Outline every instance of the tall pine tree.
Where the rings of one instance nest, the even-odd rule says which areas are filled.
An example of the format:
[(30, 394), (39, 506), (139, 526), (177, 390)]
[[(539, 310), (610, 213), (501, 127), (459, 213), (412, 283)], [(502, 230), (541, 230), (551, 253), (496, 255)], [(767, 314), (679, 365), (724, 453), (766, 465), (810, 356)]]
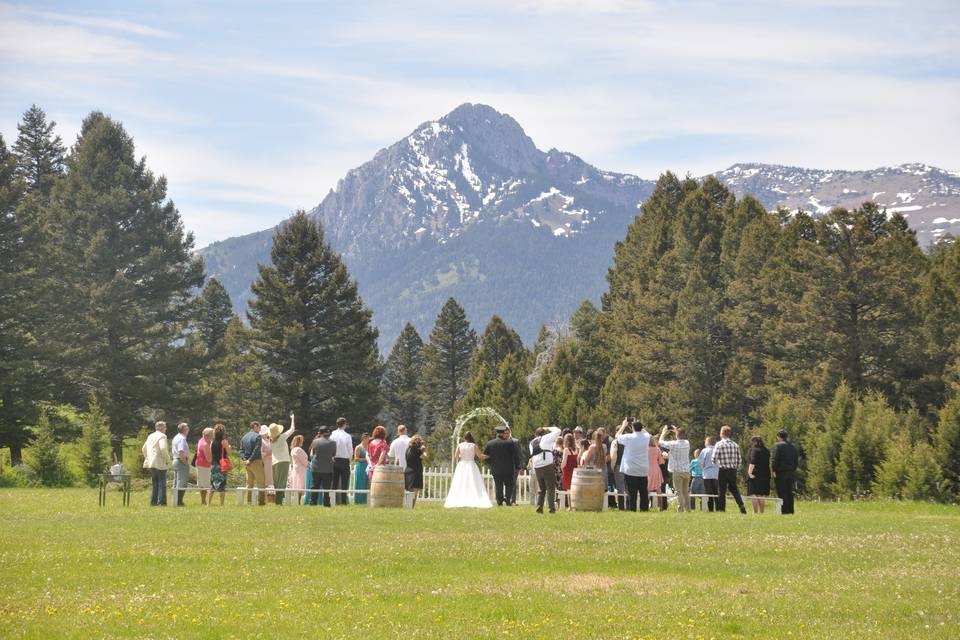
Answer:
[(441, 421), (452, 421), (456, 404), (465, 394), (477, 341), (476, 333), (470, 326), (463, 308), (454, 298), (449, 298), (440, 311), (431, 334), (429, 343), (424, 352), (423, 392), (427, 410), (427, 428), (432, 429)]
[(376, 342), (378, 334), (371, 321), (371, 312), (364, 304), (340, 256), (325, 242), (323, 228), (303, 211), (299, 211), (275, 233), (270, 265), (259, 265), (259, 276), (252, 286), (254, 296), (248, 314), (258, 350), (270, 372), (269, 382), (275, 396), (284, 402), (286, 410), (297, 412), (298, 424), (307, 429), (334, 422), (339, 415), (348, 416), (354, 423), (363, 424), (373, 420), (380, 408), (379, 387), (381, 364)]
[(135, 159), (134, 143), (121, 124), (96, 111), (85, 118), (77, 141), (67, 162), (69, 172), (55, 184), (44, 214), (49, 225), (59, 287), (51, 287), (57, 297), (50, 303), (59, 337), (59, 359), (69, 374), (73, 393), (70, 399), (79, 404), (95, 393), (114, 435), (114, 452), (122, 456), (120, 436), (133, 434), (141, 423), (137, 416), (143, 406), (164, 407), (169, 400), (169, 389), (185, 377), (178, 361), (179, 344), (186, 335), (193, 290), (203, 283), (202, 260), (192, 255), (193, 237), (184, 231), (178, 211), (166, 196), (166, 179), (155, 177), (146, 167), (146, 159)]
[(423, 399), (421, 395), (420, 387), (423, 370), (423, 355), (424, 345), (421, 337), (412, 324), (407, 322), (399, 335), (386, 361), (381, 386), (381, 390), (385, 405), (391, 419), (397, 424), (406, 424), (410, 433), (419, 429), (423, 418)]
[(55, 179), (64, 172), (65, 164), (65, 151), (61, 139), (54, 131), (56, 123), (52, 121), (48, 122), (44, 111), (36, 105), (32, 105), (23, 115), (22, 120), (18, 125), (18, 137), (13, 147), (13, 152), (17, 160), (18, 175), (25, 181), (29, 192), (41, 195), (44, 199), (49, 196)]
[(234, 315), (229, 322), (222, 342), (220, 357), (211, 363), (203, 380), (202, 393), (211, 397), (213, 406), (211, 421), (223, 423), (232, 442), (236, 442), (247, 429), (248, 422), (255, 419), (262, 421), (271, 416), (280, 416), (287, 409), (268, 387), (270, 373), (255, 349), (251, 330), (245, 326), (239, 316)]
[(194, 315), (196, 332), (209, 359), (217, 358), (228, 325), (233, 315), (232, 304), (228, 293), (224, 286), (215, 278), (209, 278), (196, 302), (196, 309)]
[(495, 375), (502, 361), (510, 354), (524, 352), (525, 350), (519, 335), (498, 316), (492, 316), (480, 338), (479, 345), (473, 360), (475, 367), (484, 364), (492, 375)]
[(26, 426), (36, 421), (35, 405), (40, 399), (35, 392), (37, 372), (37, 340), (31, 328), (36, 303), (31, 294), (32, 287), (31, 250), (28, 241), (28, 232), (18, 210), (24, 191), (24, 183), (16, 174), (16, 160), (8, 151), (0, 134), (0, 446), (9, 446), (13, 465), (20, 464), (22, 448), (30, 436)]

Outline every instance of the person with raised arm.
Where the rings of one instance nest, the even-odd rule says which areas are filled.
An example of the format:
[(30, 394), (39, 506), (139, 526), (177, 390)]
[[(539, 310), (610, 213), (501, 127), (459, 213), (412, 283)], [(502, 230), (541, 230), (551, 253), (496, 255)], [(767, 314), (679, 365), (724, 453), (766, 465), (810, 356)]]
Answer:
[(624, 475), (624, 482), (626, 486), (627, 502), (626, 508), (631, 511), (637, 511), (639, 498), (639, 511), (649, 511), (648, 481), (649, 465), (649, 455), (648, 451), (651, 436), (640, 421), (634, 421), (632, 426), (625, 417), (616, 435), (616, 442), (623, 451), (620, 470)]
[[(671, 475), (671, 481), (677, 496), (677, 507), (680, 512), (690, 512), (690, 506), (690, 443), (685, 437), (685, 428), (664, 425), (659, 438), (659, 446), (669, 451), (668, 470)], [(674, 439), (667, 439), (668, 430), (672, 433)]]
[(284, 431), (280, 424), (272, 423), (269, 427), (269, 436), (272, 446), (272, 469), (264, 471), (272, 475), (274, 487), (277, 491), (275, 501), (277, 505), (282, 505), (286, 498), (285, 494), (288, 486), (288, 482), (291, 466), (291, 454), (288, 441), (295, 431), (295, 421), (294, 416), (291, 412), (290, 417), (290, 428)]
[(550, 513), (556, 513), (556, 476), (554, 472), (554, 446), (562, 431), (558, 427), (552, 426), (548, 428), (540, 427), (535, 433), (536, 437), (530, 442), (531, 463), (536, 475), (538, 486), (537, 506), (536, 512), (542, 514), (545, 500)]

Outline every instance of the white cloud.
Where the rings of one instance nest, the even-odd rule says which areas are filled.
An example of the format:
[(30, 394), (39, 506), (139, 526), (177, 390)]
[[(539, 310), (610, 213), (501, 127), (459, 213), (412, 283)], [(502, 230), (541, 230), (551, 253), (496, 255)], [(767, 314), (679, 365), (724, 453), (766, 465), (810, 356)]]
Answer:
[(134, 35), (161, 38), (175, 38), (179, 36), (174, 33), (142, 24), (120, 19), (111, 19), (45, 11), (39, 11), (25, 10), (26, 13), (54, 22), (59, 22), (81, 26), (120, 32)]

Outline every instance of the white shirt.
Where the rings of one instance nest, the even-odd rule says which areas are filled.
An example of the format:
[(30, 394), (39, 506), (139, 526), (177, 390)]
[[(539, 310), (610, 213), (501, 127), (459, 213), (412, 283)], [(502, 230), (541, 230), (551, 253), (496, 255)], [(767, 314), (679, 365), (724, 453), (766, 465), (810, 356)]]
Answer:
[(351, 459), (353, 451), (353, 444), (352, 437), (347, 433), (345, 429), (335, 429), (330, 437), (336, 444), (335, 458)]
[(177, 433), (172, 442), (172, 452), (174, 460), (181, 460), (179, 453), (184, 452), (188, 464), (190, 459), (190, 453), (187, 438), (183, 433)]
[(647, 451), (651, 435), (643, 430), (632, 433), (626, 433), (617, 437), (618, 445), (622, 447), (624, 451), (621, 462), (620, 472), (630, 476), (643, 477), (647, 476), (649, 469), (649, 460)]
[(159, 431), (155, 431), (149, 435), (142, 448), (142, 452), (144, 456), (144, 461), (143, 468), (154, 468), (160, 470), (166, 470), (170, 463), (170, 455), (167, 449), (167, 439), (165, 433)]
[[(542, 453), (535, 456), (533, 465), (535, 469), (545, 467), (554, 463), (554, 457), (552, 451), (558, 438), (562, 431), (557, 427), (549, 427), (547, 433), (540, 437), (540, 448)], [(531, 441), (530, 450), (533, 456), (533, 444)]]
[(406, 452), (408, 448), (409, 437), (406, 434), (399, 436), (391, 443), (389, 450), (388, 457), (395, 459), (395, 464), (400, 466), (406, 469)]
[(288, 442), (289, 437), (293, 434), (294, 430), (293, 425), (289, 429), (281, 433), (275, 442), (272, 442), (272, 461), (274, 464), (278, 462), (290, 462), (291, 460)]
[(690, 447), (689, 440), (671, 440), (658, 442), (660, 446), (669, 450), (668, 467), (668, 471), (672, 473), (676, 472), (683, 473), (688, 473), (690, 470), (690, 462), (689, 458)]

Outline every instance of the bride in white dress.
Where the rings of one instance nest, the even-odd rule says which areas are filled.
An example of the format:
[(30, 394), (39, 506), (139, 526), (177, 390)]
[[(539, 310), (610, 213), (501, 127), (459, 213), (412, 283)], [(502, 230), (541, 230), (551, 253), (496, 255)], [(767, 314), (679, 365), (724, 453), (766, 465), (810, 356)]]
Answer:
[(444, 508), (459, 508), (463, 507), (484, 508), (492, 508), (492, 503), (482, 480), (480, 470), (474, 458), (486, 459), (486, 457), (475, 445), (472, 433), (468, 431), (464, 437), (464, 441), (459, 444), (455, 452), (457, 463), (448, 495), (444, 504)]

